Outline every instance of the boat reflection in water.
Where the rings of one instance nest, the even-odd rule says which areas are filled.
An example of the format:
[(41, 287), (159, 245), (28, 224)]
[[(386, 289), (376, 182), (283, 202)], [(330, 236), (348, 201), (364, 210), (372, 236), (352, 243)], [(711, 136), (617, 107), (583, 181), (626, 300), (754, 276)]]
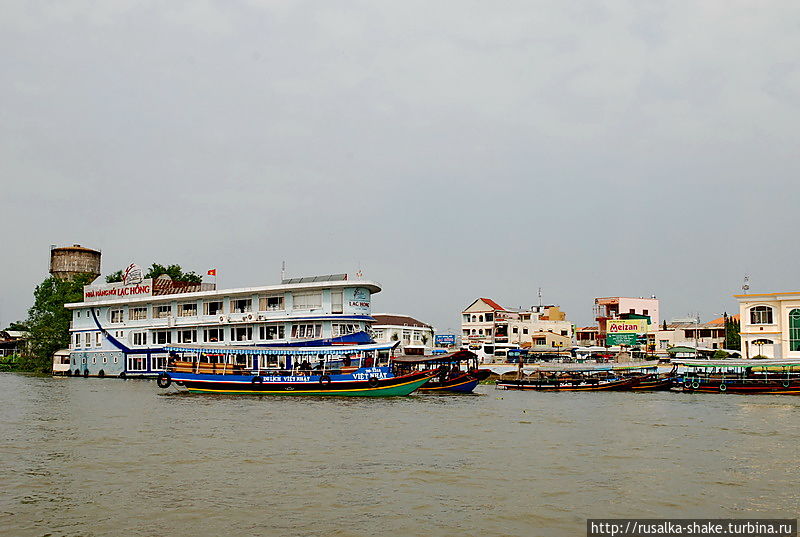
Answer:
[(768, 359), (760, 360), (708, 360), (687, 359), (672, 361), (677, 365), (682, 366), (682, 372), (675, 383), (687, 392), (769, 394), (800, 394), (800, 361)]
[(658, 373), (658, 361), (646, 362), (595, 364), (539, 364), (533, 372), (526, 377), (522, 374), (521, 363), (516, 380), (498, 380), (496, 384), (498, 389), (548, 391), (575, 391), (668, 390), (673, 386), (675, 370), (665, 374)]
[(427, 371), (436, 376), (418, 390), (423, 393), (472, 393), (480, 381), (487, 378), (492, 374), (490, 370), (478, 368), (478, 358), (476, 354), (467, 350), (461, 350), (453, 353), (427, 356), (400, 356), (392, 359), (398, 371), (408, 374), (415, 371)]
[[(170, 353), (170, 362), (166, 372), (160, 374), (157, 381), (160, 388), (168, 388), (173, 384), (192, 392), (271, 395), (352, 396), (375, 397), (406, 396), (417, 390), (433, 377), (433, 372), (415, 372), (397, 375), (391, 357), (381, 359), (376, 351), (390, 351), (394, 345), (368, 344), (355, 346), (298, 347), (255, 347), (183, 345), (165, 347)], [(268, 355), (282, 357), (278, 366), (272, 366), (268, 360), (264, 360), (266, 368), (259, 365), (259, 358), (263, 359)], [(317, 362), (313, 367), (309, 360)], [(356, 356), (354, 365), (351, 356)]]

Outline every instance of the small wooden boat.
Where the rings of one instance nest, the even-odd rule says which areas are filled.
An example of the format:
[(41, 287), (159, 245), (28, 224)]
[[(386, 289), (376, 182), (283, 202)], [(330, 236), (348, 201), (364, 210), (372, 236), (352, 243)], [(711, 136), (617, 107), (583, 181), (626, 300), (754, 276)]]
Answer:
[(649, 391), (670, 390), (674, 385), (676, 377), (677, 368), (673, 367), (671, 371), (664, 373), (658, 373), (658, 361), (650, 361), (652, 362), (634, 363), (611, 364), (611, 370), (618, 374), (623, 378), (632, 378), (636, 381), (627, 389), (634, 391)]
[(684, 370), (678, 376), (676, 383), (684, 392), (758, 394), (800, 394), (800, 360), (767, 359), (763, 360), (708, 360), (686, 359), (672, 361)]
[[(283, 368), (260, 368), (256, 357), (242, 363), (230, 357), (243, 354), (252, 357), (276, 352), (274, 348), (249, 347), (210, 347), (181, 345), (168, 347), (171, 357), (167, 370), (159, 375), (157, 382), (159, 387), (166, 389), (173, 384), (190, 392), (269, 395), (354, 396), (377, 397), (408, 396), (433, 378), (434, 372), (418, 371), (407, 374), (397, 374), (390, 357), (385, 364), (351, 365), (346, 366), (339, 362), (329, 362), (324, 358), (335, 352), (348, 351), (342, 347), (323, 349), (327, 354), (317, 354), (310, 348), (295, 349), (284, 347), (279, 350), (284, 359)], [(313, 370), (307, 360), (311, 356), (317, 357), (321, 360)], [(213, 362), (208, 360), (210, 352), (216, 357)], [(297, 366), (302, 357), (307, 359)]]
[(460, 350), (453, 353), (427, 356), (399, 356), (392, 359), (399, 372), (409, 373), (413, 371), (425, 371), (436, 375), (418, 390), (422, 393), (472, 393), (480, 381), (490, 377), (491, 371), (478, 368), (478, 359), (476, 354), (467, 350)]

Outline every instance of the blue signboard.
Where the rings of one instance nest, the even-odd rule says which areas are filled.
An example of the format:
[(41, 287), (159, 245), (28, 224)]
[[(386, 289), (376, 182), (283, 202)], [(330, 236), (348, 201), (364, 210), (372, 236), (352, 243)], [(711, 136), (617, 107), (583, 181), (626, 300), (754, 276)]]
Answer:
[(455, 345), (456, 341), (456, 336), (453, 334), (439, 334), (435, 336), (435, 346), (448, 346)]

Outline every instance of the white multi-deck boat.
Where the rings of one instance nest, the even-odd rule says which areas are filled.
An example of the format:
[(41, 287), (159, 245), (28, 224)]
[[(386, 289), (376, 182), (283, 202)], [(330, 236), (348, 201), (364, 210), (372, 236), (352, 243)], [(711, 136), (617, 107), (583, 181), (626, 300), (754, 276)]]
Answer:
[[(377, 363), (378, 359), (389, 354), (394, 344), (375, 344), (370, 335), (371, 317), (371, 296), (382, 289), (376, 282), (339, 274), (307, 278), (285, 279), (278, 285), (219, 290), (212, 284), (184, 284), (162, 277), (154, 280), (137, 278), (117, 283), (85, 286), (83, 302), (67, 304), (72, 313), (69, 374), (80, 376), (115, 377), (156, 376), (167, 368), (170, 347), (199, 345), (230, 346), (246, 350), (250, 346), (261, 349), (251, 354), (240, 351), (236, 358), (249, 370), (267, 355), (272, 367), (291, 368), (290, 357), (303, 347), (313, 348), (316, 356), (328, 360), (358, 361), (364, 364)], [(263, 348), (274, 350), (265, 356)]]

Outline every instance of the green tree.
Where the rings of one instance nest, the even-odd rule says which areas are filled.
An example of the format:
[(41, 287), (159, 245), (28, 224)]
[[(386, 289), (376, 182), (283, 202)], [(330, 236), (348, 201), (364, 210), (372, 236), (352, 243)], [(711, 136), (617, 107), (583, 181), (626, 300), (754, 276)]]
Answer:
[[(177, 264), (172, 264), (165, 266), (157, 263), (153, 263), (143, 278), (151, 278), (155, 279), (163, 274), (168, 274), (173, 281), (192, 283), (202, 283), (202, 277), (194, 272), (184, 272), (181, 266)], [(123, 278), (123, 270), (119, 270), (105, 277), (107, 283), (121, 282)]]
[(14, 321), (9, 324), (9, 326), (4, 330), (9, 331), (22, 331), (24, 332), (28, 330), (27, 326), (24, 321)]
[(29, 333), (28, 347), (20, 362), (20, 368), (28, 371), (47, 372), (51, 371), (53, 354), (58, 350), (69, 347), (69, 329), (72, 316), (70, 311), (63, 307), (65, 303), (83, 301), (83, 286), (92, 282), (93, 278), (92, 274), (82, 274), (67, 280), (63, 280), (50, 276), (37, 286), (34, 293), (34, 303), (28, 313), (28, 318), (25, 322)]
[(193, 272), (184, 272), (181, 266), (176, 264), (173, 264), (165, 266), (155, 263), (153, 263), (144, 277), (154, 279), (163, 274), (169, 275), (173, 281), (192, 283), (201, 283), (202, 277)]
[(725, 348), (733, 350), (741, 350), (740, 323), (736, 318), (725, 316)]

